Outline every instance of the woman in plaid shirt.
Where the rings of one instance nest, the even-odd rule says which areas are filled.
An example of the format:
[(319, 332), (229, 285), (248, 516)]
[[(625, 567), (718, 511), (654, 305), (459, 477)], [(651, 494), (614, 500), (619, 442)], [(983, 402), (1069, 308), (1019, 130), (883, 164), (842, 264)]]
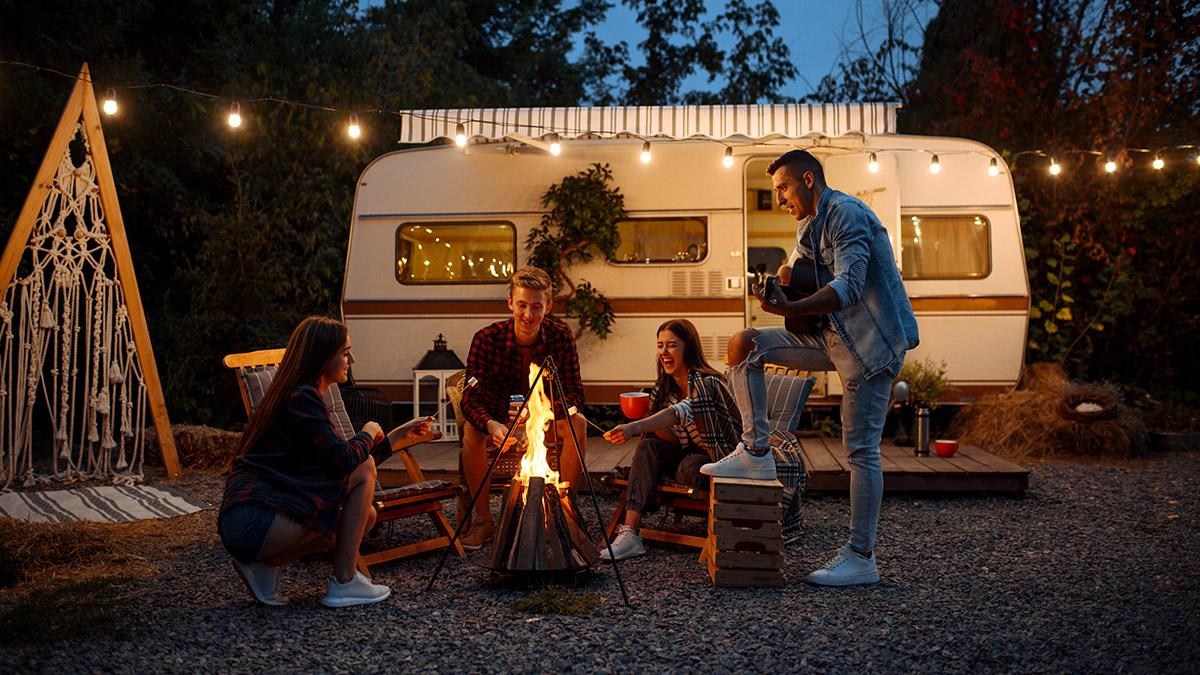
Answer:
[(333, 383), (345, 383), (353, 358), (348, 331), (342, 322), (322, 317), (308, 317), (294, 330), (275, 376), (244, 431), (227, 480), (218, 521), (219, 534), (246, 586), (260, 603), (279, 606), (288, 602), (281, 594), (279, 565), (315, 551), (334, 546), (334, 575), (330, 578), (322, 605), (340, 607), (379, 602), (390, 595), (389, 587), (373, 583), (354, 568), (360, 543), (376, 516), (372, 503), (376, 473), (374, 453), (385, 459), (391, 449), (386, 437), (400, 438), (422, 433), (430, 424), (429, 418), (417, 418), (385, 436), (379, 424), (371, 420), (352, 438), (345, 440), (335, 431), (322, 397)]

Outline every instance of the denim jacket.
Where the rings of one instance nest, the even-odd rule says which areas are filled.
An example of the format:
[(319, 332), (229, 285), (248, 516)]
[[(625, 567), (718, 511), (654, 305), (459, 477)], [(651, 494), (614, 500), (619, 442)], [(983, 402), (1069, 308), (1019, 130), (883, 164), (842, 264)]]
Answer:
[(889, 369), (908, 350), (915, 348), (919, 342), (918, 327), (894, 257), (886, 230), (872, 210), (859, 199), (826, 186), (819, 201), (816, 214), (798, 232), (797, 251), (818, 261), (818, 286), (828, 284), (838, 296), (841, 309), (830, 314), (833, 325), (866, 378)]

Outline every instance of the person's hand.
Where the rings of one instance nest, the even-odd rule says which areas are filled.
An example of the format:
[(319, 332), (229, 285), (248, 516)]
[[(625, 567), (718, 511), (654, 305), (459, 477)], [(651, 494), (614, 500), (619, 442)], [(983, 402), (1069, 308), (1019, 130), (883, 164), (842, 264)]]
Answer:
[(384, 433), (380, 425), (374, 421), (369, 421), (362, 427), (362, 431), (367, 433), (371, 436), (373, 441), (376, 442), (380, 441), (384, 437)]
[(633, 424), (620, 424), (615, 427), (604, 434), (604, 438), (611, 443), (615, 445), (622, 445), (634, 435), (632, 431)]
[(508, 435), (509, 429), (506, 425), (494, 420), (488, 420), (487, 430), (494, 446), (500, 448), (506, 436)]
[(429, 434), (434, 420), (432, 416), (427, 416), (414, 419), (402, 425), (398, 430), (404, 435), (401, 437), (408, 438), (421, 437)]
[(763, 284), (755, 286), (753, 290), (756, 298), (760, 301), (760, 305), (763, 311), (774, 314), (782, 315), (788, 302), (779, 284), (779, 277), (771, 276), (765, 279)]

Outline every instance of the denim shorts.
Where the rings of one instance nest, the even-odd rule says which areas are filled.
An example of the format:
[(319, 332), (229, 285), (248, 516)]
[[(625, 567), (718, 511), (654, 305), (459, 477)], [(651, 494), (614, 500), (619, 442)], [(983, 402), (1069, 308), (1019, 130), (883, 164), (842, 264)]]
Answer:
[(252, 503), (232, 507), (222, 515), (218, 528), (222, 543), (231, 556), (243, 563), (255, 562), (271, 527), (277, 515), (276, 511), (264, 505)]

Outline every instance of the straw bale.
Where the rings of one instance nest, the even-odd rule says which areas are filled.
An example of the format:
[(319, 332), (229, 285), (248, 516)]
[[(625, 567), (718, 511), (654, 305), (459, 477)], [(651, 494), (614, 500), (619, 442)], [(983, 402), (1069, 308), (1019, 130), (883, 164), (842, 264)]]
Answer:
[[(1119, 390), (1113, 385), (1071, 382), (1058, 364), (1038, 363), (1027, 367), (1020, 389), (1013, 392), (983, 396), (956, 417), (952, 433), (964, 442), (982, 447), (1000, 456), (1015, 460), (1086, 456), (1097, 457), (1126, 457), (1143, 452), (1147, 447), (1148, 436), (1140, 411), (1122, 404)], [(1102, 403), (1105, 410), (1094, 415), (1078, 412), (1094, 406), (1075, 407), (1073, 415), (1065, 408), (1081, 401)]]
[[(233, 432), (201, 425), (172, 425), (176, 447), (181, 462), (186, 469), (226, 468), (232, 458), (241, 435), (240, 432)], [(147, 432), (148, 450), (146, 454), (146, 462), (155, 466), (161, 465), (161, 456), (158, 451), (157, 436), (153, 427), (148, 427)]]

